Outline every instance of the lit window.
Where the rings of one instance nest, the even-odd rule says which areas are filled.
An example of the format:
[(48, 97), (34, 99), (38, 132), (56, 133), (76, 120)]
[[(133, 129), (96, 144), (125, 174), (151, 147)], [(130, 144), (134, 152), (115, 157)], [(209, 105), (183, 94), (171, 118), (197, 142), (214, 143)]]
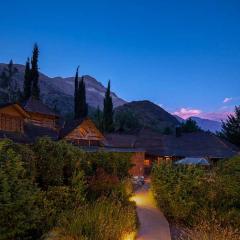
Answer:
[(144, 164), (145, 166), (149, 166), (150, 164), (150, 160), (144, 160)]

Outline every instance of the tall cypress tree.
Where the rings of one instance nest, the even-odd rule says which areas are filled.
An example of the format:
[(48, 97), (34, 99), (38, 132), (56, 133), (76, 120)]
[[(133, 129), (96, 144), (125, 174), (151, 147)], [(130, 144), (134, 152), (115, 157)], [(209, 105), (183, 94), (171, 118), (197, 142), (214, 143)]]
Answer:
[(31, 72), (32, 90), (32, 97), (36, 98), (34, 99), (39, 99), (40, 97), (39, 81), (38, 63), (39, 51), (38, 46), (36, 43), (34, 46), (33, 53), (31, 61)]
[(88, 114), (88, 106), (86, 102), (86, 92), (84, 80), (84, 77), (82, 77), (80, 83), (79, 81), (78, 92), (78, 105), (77, 103), (78, 108), (78, 112), (77, 117), (79, 118), (86, 117)]
[(79, 82), (78, 79), (78, 75), (79, 67), (77, 67), (75, 78), (75, 83), (74, 98), (74, 117), (76, 120), (79, 116), (78, 115), (79, 110), (78, 112), (78, 99), (79, 101), (78, 86)]
[(24, 100), (28, 100), (29, 99), (31, 95), (32, 81), (31, 75), (30, 62), (29, 58), (28, 57), (25, 67), (24, 81), (23, 92), (23, 98)]
[(113, 131), (113, 106), (111, 94), (110, 89), (110, 82), (109, 80), (108, 85), (105, 95), (104, 101), (103, 118), (103, 124), (104, 130), (105, 132), (109, 132)]

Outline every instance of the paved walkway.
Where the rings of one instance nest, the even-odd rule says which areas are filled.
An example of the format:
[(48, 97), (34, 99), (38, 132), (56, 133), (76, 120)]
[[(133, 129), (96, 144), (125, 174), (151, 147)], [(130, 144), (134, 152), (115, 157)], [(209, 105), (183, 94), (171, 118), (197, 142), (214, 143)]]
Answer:
[(149, 185), (147, 182), (142, 188), (135, 192), (137, 193), (131, 198), (136, 202), (137, 208), (137, 212), (140, 222), (140, 227), (138, 235), (137, 240), (171, 240), (169, 225), (166, 219), (162, 213), (155, 206), (154, 200), (150, 190), (149, 189)]

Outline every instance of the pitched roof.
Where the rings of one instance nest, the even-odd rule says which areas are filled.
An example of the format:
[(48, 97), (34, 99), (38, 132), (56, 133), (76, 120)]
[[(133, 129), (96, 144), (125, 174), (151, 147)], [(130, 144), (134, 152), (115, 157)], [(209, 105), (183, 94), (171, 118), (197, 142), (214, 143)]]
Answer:
[(44, 104), (39, 100), (36, 99), (32, 97), (24, 104), (24, 109), (28, 112), (44, 114), (44, 115), (48, 115), (56, 117), (58, 117), (57, 114), (52, 111), (49, 107)]
[(137, 136), (136, 135), (124, 134), (106, 134), (105, 137), (104, 145), (108, 147), (121, 148), (134, 148)]
[(68, 121), (63, 125), (63, 127), (60, 132), (60, 138), (65, 137), (67, 135), (80, 125), (85, 121), (89, 121), (93, 126), (94, 128), (99, 134), (103, 139), (103, 136), (99, 129), (97, 129), (97, 128), (92, 120), (88, 117), (83, 117), (85, 118), (76, 119)]
[(110, 134), (105, 136), (107, 141), (107, 146), (117, 147), (134, 148), (145, 149), (146, 153), (158, 156), (171, 156), (194, 157), (204, 157), (221, 158), (230, 157), (236, 155), (237, 151), (228, 144), (215, 135), (210, 133), (207, 133), (202, 131), (191, 133), (182, 134), (181, 138), (174, 135), (165, 135), (149, 130), (143, 130), (137, 135)]
[(1, 103), (0, 108), (3, 108), (11, 106), (17, 110), (15, 111), (18, 111), (21, 115), (25, 117), (29, 117), (28, 113), (25, 111), (25, 110), (20, 104), (16, 103), (4, 103), (6, 104), (2, 104)]
[(59, 137), (62, 138), (64, 137), (77, 127), (83, 122), (84, 118), (80, 118), (82, 119), (77, 119), (69, 121), (67, 121), (64, 125), (64, 126), (60, 131)]
[(174, 156), (197, 157), (206, 157), (219, 158), (230, 157), (236, 155), (237, 153), (236, 151), (214, 134), (201, 131), (196, 132), (182, 134), (181, 138), (174, 135), (162, 135), (158, 134), (158, 136), (151, 134), (148, 135), (149, 139), (150, 139), (148, 143), (144, 135), (138, 137), (138, 142), (137, 140), (136, 145), (140, 145), (145, 144), (146, 148), (149, 153), (157, 155)]

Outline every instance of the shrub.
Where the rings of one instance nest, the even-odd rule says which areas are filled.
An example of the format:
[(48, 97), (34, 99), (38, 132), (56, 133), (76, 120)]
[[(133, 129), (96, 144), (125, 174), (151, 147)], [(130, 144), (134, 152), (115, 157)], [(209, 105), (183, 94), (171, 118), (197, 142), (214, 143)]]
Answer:
[(213, 220), (222, 226), (230, 226), (238, 230), (240, 226), (239, 218), (240, 220), (240, 157), (234, 157), (234, 158), (222, 161), (217, 164), (217, 167), (210, 171), (204, 170), (199, 167), (187, 166), (175, 166), (168, 164), (163, 164), (154, 167), (152, 177), (152, 184), (155, 197), (159, 206), (169, 218), (176, 222), (182, 223), (188, 226), (194, 226), (202, 222), (207, 221), (210, 225), (214, 224)]
[(0, 144), (0, 211), (1, 215), (0, 222), (0, 240), (15, 239), (22, 239), (25, 237), (29, 237), (31, 240), (31, 236), (35, 239), (33, 232), (37, 229), (38, 225), (41, 220), (40, 210), (38, 205), (40, 192), (39, 191), (29, 176), (24, 168), (24, 162), (21, 155), (15, 151), (21, 147), (15, 144), (10, 141), (2, 141)]
[(101, 196), (106, 196), (106, 197), (110, 196), (119, 185), (119, 181), (118, 177), (108, 174), (101, 168), (99, 168), (96, 170), (96, 174), (94, 176), (90, 177), (88, 185), (88, 194), (91, 199), (95, 199), (100, 197)]
[(129, 203), (128, 205), (122, 203), (118, 201), (114, 201), (104, 198), (93, 203), (77, 209), (72, 213), (70, 213), (63, 218), (57, 230), (57, 234), (56, 238), (51, 239), (64, 239), (97, 240), (118, 240), (122, 239), (126, 234), (131, 233), (136, 231), (136, 217), (135, 206)]
[[(163, 164), (154, 167), (152, 177), (152, 185), (154, 194), (158, 205), (164, 212), (168, 217), (173, 219), (177, 222), (185, 222), (192, 223), (194, 220), (194, 213), (205, 204), (204, 201), (199, 193), (202, 183), (203, 172), (201, 169), (192, 167), (185, 167), (179, 166), (173, 167), (169, 164)], [(199, 201), (195, 201), (197, 197)]]
[(192, 229), (186, 229), (178, 239), (179, 240), (239, 240), (240, 238), (239, 234), (240, 234), (237, 230), (229, 226), (223, 226), (216, 221), (212, 223), (211, 223), (204, 221), (200, 223), (197, 226)]
[(45, 137), (46, 138), (41, 138), (34, 144), (33, 149), (36, 155), (37, 175), (37, 179), (40, 186), (44, 189), (50, 186), (61, 186), (65, 184), (70, 184), (72, 180), (73, 174), (75, 170), (79, 169), (80, 165), (79, 162), (83, 159), (84, 153), (77, 148), (63, 141), (55, 142)]
[(108, 152), (98, 151), (100, 152), (91, 153), (87, 153), (86, 160), (81, 162), (81, 167), (84, 171), (87, 176), (93, 176), (98, 168), (103, 168), (106, 173), (117, 176), (118, 177), (120, 181), (124, 179), (129, 176), (129, 171), (132, 166), (131, 159), (130, 161), (131, 155), (131, 153), (118, 153)]
[[(128, 202), (128, 194), (126, 191), (128, 171), (131, 166), (130, 159), (131, 154), (106, 153), (102, 152), (94, 153), (85, 153), (78, 148), (71, 145), (63, 141), (55, 142), (47, 138), (40, 138), (34, 145), (30, 146), (16, 144), (10, 141), (0, 141), (0, 148), (0, 240), (15, 239), (38, 239), (42, 234), (47, 232), (59, 224), (59, 220), (61, 220), (60, 228), (62, 233), (70, 235), (77, 239), (100, 239), (95, 237), (99, 235), (103, 239), (114, 239), (114, 236), (120, 236), (135, 229), (135, 207)], [(86, 194), (91, 195), (91, 199), (96, 201), (87, 202)], [(89, 233), (91, 228), (94, 233)], [(77, 225), (83, 222), (83, 226)]]

